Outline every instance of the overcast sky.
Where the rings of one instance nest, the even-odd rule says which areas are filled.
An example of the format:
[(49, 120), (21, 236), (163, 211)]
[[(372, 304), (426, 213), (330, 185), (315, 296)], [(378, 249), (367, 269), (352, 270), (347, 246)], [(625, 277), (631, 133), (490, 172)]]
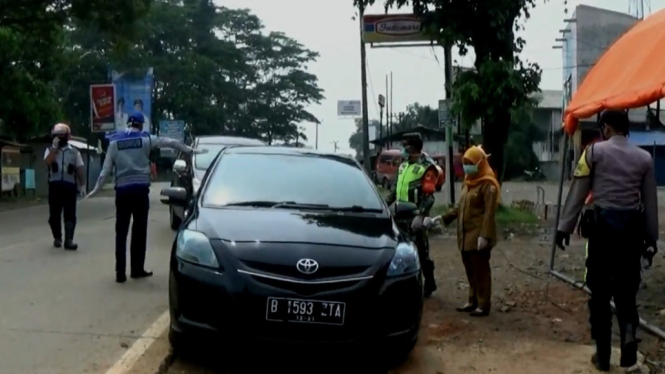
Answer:
[[(310, 67), (310, 71), (318, 76), (320, 87), (324, 89), (326, 98), (321, 104), (309, 108), (323, 123), (319, 128), (319, 148), (333, 151), (333, 142), (338, 142), (340, 152), (354, 153), (348, 149), (348, 138), (354, 130), (353, 119), (338, 119), (337, 114), (337, 100), (361, 100), (359, 22), (351, 20), (354, 14), (353, 0), (216, 0), (217, 4), (232, 8), (248, 8), (262, 20), (269, 31), (281, 31), (302, 43), (307, 47), (320, 53), (320, 59)], [(403, 110), (409, 104), (416, 102), (436, 107), (438, 102), (444, 95), (443, 51), (439, 47), (373, 49), (367, 47), (369, 118), (378, 119), (379, 114), (376, 99), (379, 93), (385, 94), (386, 76), (393, 72), (393, 103), (396, 111)], [(543, 71), (541, 89), (562, 89), (562, 51), (551, 49), (564, 25), (564, 0), (549, 0), (546, 4), (541, 0), (541, 4), (534, 10), (522, 36), (528, 41), (521, 58), (539, 63)], [(569, 15), (579, 3), (628, 13), (631, 0), (568, 0)], [(665, 0), (644, 0), (646, 14), (665, 8)], [(473, 66), (473, 55), (461, 57), (455, 53), (455, 65)], [(307, 124), (308, 145), (315, 145), (315, 124)], [(365, 14), (383, 14), (383, 7), (379, 4), (368, 10)], [(405, 9), (397, 12), (406, 13), (410, 9)]]

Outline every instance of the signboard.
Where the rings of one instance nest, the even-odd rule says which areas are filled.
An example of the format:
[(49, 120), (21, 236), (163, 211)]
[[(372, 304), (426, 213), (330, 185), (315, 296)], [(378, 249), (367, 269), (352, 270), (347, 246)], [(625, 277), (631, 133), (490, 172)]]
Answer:
[(444, 100), (439, 100), (438, 108), (438, 112), (439, 126), (441, 127), (452, 126), (454, 125), (454, 121), (452, 117), (450, 109), (452, 105), (452, 101), (448, 99)]
[(115, 130), (114, 107), (115, 109), (115, 90), (113, 84), (99, 84), (90, 86), (91, 124), (91, 131), (94, 133), (110, 131)]
[(382, 15), (365, 15), (363, 18), (363, 42), (368, 43), (403, 42), (433, 41), (433, 37), (425, 33), (421, 18), (413, 14), (384, 14)]
[(378, 104), (381, 108), (385, 107), (385, 96), (381, 94), (379, 94), (378, 99)]
[(341, 99), (338, 103), (338, 116), (360, 116), (362, 109), (362, 105), (361, 101), (357, 100), (347, 101)]
[[(162, 137), (166, 137), (178, 140), (184, 142), (185, 138), (185, 125), (184, 121), (174, 120), (168, 121), (159, 121), (159, 135)], [(177, 156), (177, 150), (163, 148), (159, 150), (162, 157), (173, 158)]]
[[(126, 131), (128, 117), (135, 112), (139, 112), (143, 113), (145, 120), (143, 130), (152, 134), (151, 114), (152, 94), (154, 78), (153, 69), (149, 68), (143, 76), (139, 76), (113, 71), (111, 73), (111, 77), (116, 90), (115, 119), (115, 131)], [(111, 135), (113, 131), (106, 134)]]
[(3, 147), (1, 153), (0, 173), (2, 178), (1, 185), (1, 191), (5, 192), (14, 190), (16, 184), (20, 186), (20, 161), (21, 157), (19, 148), (7, 147)]

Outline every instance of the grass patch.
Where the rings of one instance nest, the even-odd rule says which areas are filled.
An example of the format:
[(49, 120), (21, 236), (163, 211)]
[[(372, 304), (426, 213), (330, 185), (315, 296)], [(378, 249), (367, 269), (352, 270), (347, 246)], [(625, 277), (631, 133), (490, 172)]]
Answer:
[[(534, 215), (528, 212), (501, 205), (497, 208), (496, 215), (496, 220), (498, 225), (503, 226), (510, 226), (524, 224), (530, 224), (530, 225), (539, 223), (539, 219)], [(430, 216), (444, 215), (450, 208), (445, 205), (435, 205), (432, 210)]]

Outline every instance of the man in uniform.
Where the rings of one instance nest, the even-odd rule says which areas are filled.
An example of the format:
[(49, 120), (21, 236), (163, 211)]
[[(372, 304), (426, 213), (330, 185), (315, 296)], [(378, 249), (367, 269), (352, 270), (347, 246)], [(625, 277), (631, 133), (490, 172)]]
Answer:
[(57, 248), (62, 247), (62, 220), (64, 215), (65, 231), (64, 249), (69, 250), (75, 250), (79, 247), (73, 240), (76, 223), (76, 209), (78, 193), (85, 195), (85, 185), (84, 164), (80, 152), (69, 144), (71, 137), (71, 131), (68, 125), (60, 123), (54, 126), (52, 130), (53, 143), (45, 152), (44, 157), (49, 172), (48, 176), (49, 190), (48, 198), (49, 206), (49, 222), (54, 240), (53, 245)]
[(592, 357), (593, 364), (600, 371), (609, 371), (611, 346), (611, 318), (610, 300), (614, 297), (621, 338), (621, 367), (633, 367), (637, 361), (637, 340), (635, 333), (639, 323), (636, 296), (641, 280), (641, 261), (643, 256), (649, 263), (657, 251), (658, 229), (657, 193), (653, 161), (649, 153), (628, 143), (629, 121), (627, 113), (623, 111), (605, 111), (600, 118), (601, 131), (605, 141), (591, 145), (584, 151), (574, 173), (574, 179), (565, 203), (556, 235), (556, 244), (563, 250), (575, 228), (579, 216), (589, 192), (593, 190), (593, 211), (581, 221), (584, 225), (581, 230), (588, 239), (587, 269), (586, 282), (592, 294), (589, 303), (591, 334), (596, 343), (596, 352)]
[(429, 245), (427, 232), (423, 224), (424, 218), (428, 216), (435, 200), (433, 194), (436, 189), (436, 183), (438, 179), (438, 171), (435, 163), (432, 159), (422, 152), (424, 142), (418, 133), (404, 134), (402, 155), (403, 161), (399, 168), (398, 175), (394, 187), (386, 201), (390, 205), (397, 201), (416, 203), (419, 209), (419, 213), (412, 223), (412, 227), (425, 281), (424, 288), (424, 297), (429, 297), (437, 288), (434, 276), (434, 264), (429, 255)]
[[(116, 281), (123, 284), (126, 280), (126, 244), (130, 223), (133, 217), (130, 251), (131, 255), (131, 269), (130, 276), (135, 279), (152, 276), (152, 272), (145, 270), (144, 266), (147, 241), (147, 231), (149, 207), (149, 188), (151, 179), (150, 160), (150, 153), (155, 148), (172, 148), (188, 154), (195, 153), (193, 149), (174, 139), (155, 136), (143, 131), (143, 126), (145, 121), (142, 113), (136, 112), (128, 117), (128, 129), (111, 137), (107, 153), (100, 176), (95, 187), (88, 197), (97, 193), (103, 186), (107, 177), (115, 165), (116, 217)], [(202, 151), (196, 153), (206, 153)]]

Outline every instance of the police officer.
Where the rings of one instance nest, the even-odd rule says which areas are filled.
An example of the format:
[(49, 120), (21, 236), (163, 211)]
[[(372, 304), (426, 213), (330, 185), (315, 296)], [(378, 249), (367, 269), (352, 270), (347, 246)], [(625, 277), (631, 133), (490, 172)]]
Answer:
[(116, 217), (116, 281), (123, 284), (126, 280), (126, 244), (130, 223), (133, 218), (130, 252), (131, 256), (131, 269), (130, 276), (135, 279), (152, 276), (152, 272), (145, 270), (144, 266), (146, 250), (148, 217), (149, 211), (149, 188), (151, 179), (150, 154), (154, 148), (172, 148), (188, 154), (197, 153), (205, 153), (205, 150), (198, 152), (175, 139), (153, 136), (143, 130), (145, 120), (142, 112), (136, 112), (128, 117), (128, 130), (115, 134), (111, 139), (101, 173), (95, 187), (88, 198), (97, 193), (103, 186), (107, 177), (115, 165)]
[(46, 149), (44, 156), (48, 171), (49, 192), (48, 196), (49, 208), (49, 223), (54, 239), (53, 245), (57, 248), (62, 247), (62, 220), (64, 215), (65, 231), (64, 249), (69, 250), (76, 250), (79, 246), (73, 241), (77, 218), (76, 214), (77, 196), (85, 194), (85, 185), (84, 164), (80, 152), (68, 143), (71, 138), (71, 129), (67, 124), (58, 123), (53, 127), (52, 132), (53, 141), (51, 146)]
[(589, 192), (593, 190), (593, 211), (585, 212), (581, 221), (580, 231), (588, 240), (587, 269), (586, 282), (592, 294), (589, 303), (591, 334), (596, 343), (596, 352), (592, 357), (593, 364), (600, 371), (609, 371), (610, 365), (612, 315), (609, 301), (614, 298), (621, 337), (621, 367), (629, 368), (637, 363), (637, 340), (635, 333), (639, 323), (636, 296), (641, 280), (641, 258), (651, 262), (657, 250), (658, 230), (657, 194), (653, 160), (648, 152), (628, 143), (629, 119), (626, 111), (605, 111), (600, 118), (600, 125), (604, 141), (589, 146), (583, 153), (574, 173), (574, 179), (565, 203), (556, 235), (556, 244), (563, 250), (575, 228), (579, 216)]
[(437, 288), (434, 276), (434, 264), (429, 255), (429, 245), (427, 232), (423, 224), (424, 218), (428, 216), (435, 200), (433, 194), (435, 192), (438, 173), (435, 162), (423, 152), (423, 141), (419, 133), (404, 134), (402, 154), (403, 161), (399, 168), (397, 178), (393, 189), (386, 200), (389, 205), (397, 201), (416, 203), (419, 208), (419, 213), (412, 223), (412, 227), (425, 281), (424, 288), (424, 297), (429, 297)]

